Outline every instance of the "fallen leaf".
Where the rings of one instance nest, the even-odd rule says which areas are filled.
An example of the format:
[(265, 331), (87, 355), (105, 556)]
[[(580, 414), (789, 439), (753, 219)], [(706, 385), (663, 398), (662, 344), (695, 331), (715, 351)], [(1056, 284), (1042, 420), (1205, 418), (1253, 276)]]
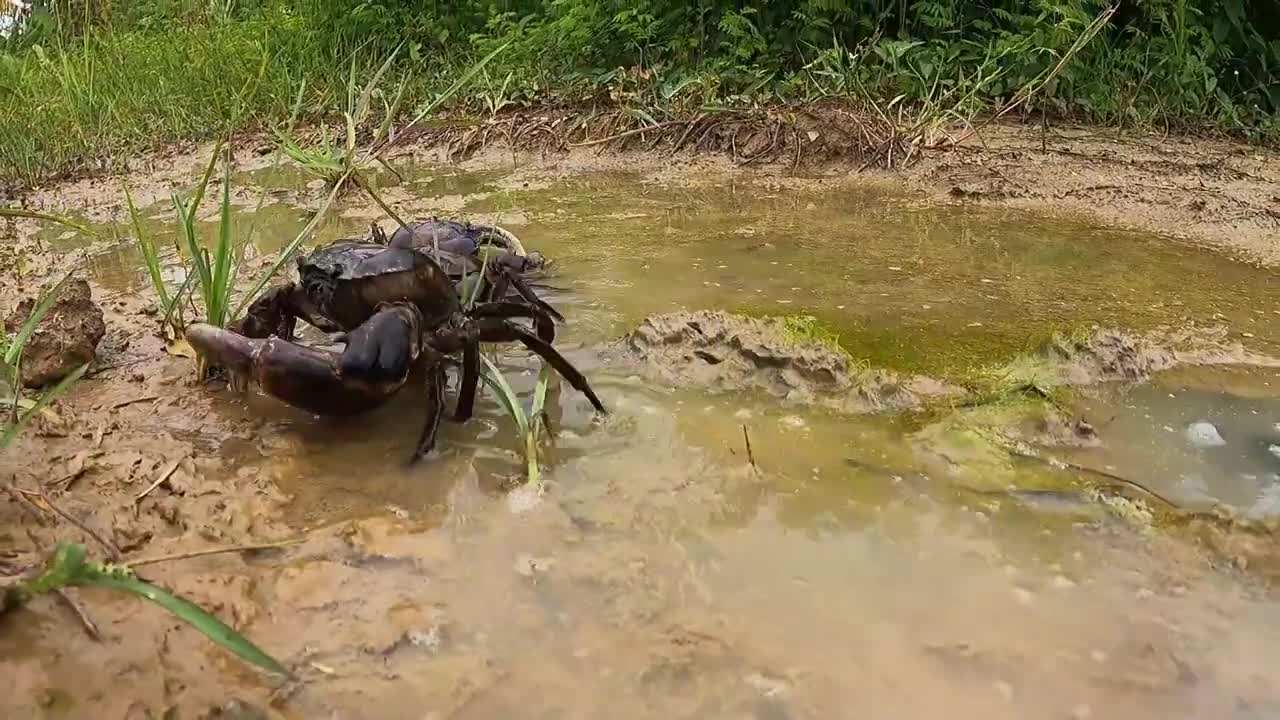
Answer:
[(183, 338), (179, 338), (167, 344), (166, 349), (169, 355), (194, 359), (197, 355), (192, 346)]

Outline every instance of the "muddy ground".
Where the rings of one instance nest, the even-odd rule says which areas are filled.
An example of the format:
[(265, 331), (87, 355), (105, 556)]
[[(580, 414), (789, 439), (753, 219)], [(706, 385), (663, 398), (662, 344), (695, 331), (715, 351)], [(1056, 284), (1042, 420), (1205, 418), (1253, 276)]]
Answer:
[[(25, 504), (0, 499), (0, 571), (17, 572), (61, 540), (81, 540), (94, 552), (133, 559), (228, 546), (277, 542), (299, 536), (299, 525), (286, 517), (287, 494), (279, 483), (297, 449), (289, 441), (257, 432), (262, 424), (247, 410), (228, 410), (219, 387), (194, 383), (191, 359), (167, 353), (147, 297), (114, 295), (94, 286), (106, 329), (93, 366), (78, 388), (0, 457), (0, 481), (34, 493)], [(1074, 214), (1154, 230), (1180, 240), (1215, 246), (1269, 266), (1280, 265), (1280, 153), (1225, 142), (1110, 135), (1107, 131), (1051, 128), (1042, 150), (1040, 128), (990, 127), (958, 150), (923, 153), (909, 168), (861, 172), (855, 163), (819, 165), (794, 174), (786, 162), (743, 170), (780, 187), (819, 182), (873, 182), (914, 187), (924, 202), (997, 204)], [(65, 606), (47, 599), (0, 619), (0, 648), (22, 659), (3, 662), (11, 689), (0, 702), (5, 717), (82, 717), (87, 703), (99, 718), (164, 718), (172, 707), (191, 718), (228, 701), (225, 689), (198, 681), (213, 668), (243, 674), (246, 700), (287, 718), (290, 689), (257, 682), (231, 658), (155, 609), (97, 592), (76, 593), (103, 636), (94, 641)], [(298, 658), (308, 658), (307, 648), (288, 646), (292, 615), (328, 602), (326, 593), (356, 593), (372, 579), (361, 568), (377, 562), (436, 562), (415, 545), (411, 561), (399, 539), (410, 521), (350, 521), (309, 533), (290, 557), (342, 562), (276, 567), (277, 550), (148, 564), (145, 574), (241, 626), (266, 613), (281, 623), (269, 639)], [(667, 156), (661, 153), (606, 153), (583, 147), (563, 156), (516, 157), (526, 171), (505, 182), (532, 183), (561, 172), (624, 167), (672, 180), (734, 169), (732, 160), (715, 156)], [(425, 642), (440, 628), (432, 607), (397, 605), (392, 594), (369, 601), (362, 618), (389, 617), (375, 638), (356, 620), (333, 629), (333, 646), (359, 646), (382, 658)], [(7, 313), (56, 271), (73, 261), (36, 244), (27, 221), (7, 222), (0, 254), (0, 315)], [(118, 177), (96, 177), (36, 189), (15, 200), (30, 209), (79, 209), (91, 220), (124, 219)], [(207, 155), (177, 150), (134, 161), (129, 185), (138, 203), (165, 197), (173, 186), (187, 186)], [(479, 661), (430, 669), (451, 705), (434, 709), (444, 718), (502, 679), (496, 666)], [(258, 461), (231, 468), (217, 458), (217, 449), (233, 445), (256, 448)], [(259, 139), (238, 145), (240, 170), (266, 166)], [(512, 162), (506, 148), (488, 147), (471, 154), (468, 166)], [(107, 546), (48, 512), (50, 502), (102, 536)], [(49, 692), (53, 677), (77, 676), (77, 698)], [(446, 157), (449, 149), (423, 145), (402, 149), (401, 156)], [(358, 697), (360, 675), (327, 680)], [(21, 650), (36, 644), (60, 648), (55, 656), (39, 658)], [(403, 197), (396, 208), (411, 214), (432, 210)], [(304, 666), (305, 673), (327, 675), (323, 661)], [(675, 639), (673, 649), (694, 641)], [(441, 558), (456, 551), (442, 545)]]

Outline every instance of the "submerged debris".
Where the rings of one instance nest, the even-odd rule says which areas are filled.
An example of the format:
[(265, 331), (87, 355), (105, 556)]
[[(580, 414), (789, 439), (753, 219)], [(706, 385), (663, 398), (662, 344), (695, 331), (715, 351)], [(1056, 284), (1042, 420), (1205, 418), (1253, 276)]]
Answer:
[[(80, 366), (94, 359), (98, 343), (105, 334), (106, 328), (102, 310), (92, 299), (89, 283), (82, 279), (73, 279), (67, 283), (24, 347), (21, 370), (23, 384), (27, 387), (38, 388), (58, 381)], [(37, 305), (34, 299), (26, 299), (19, 304), (5, 321), (6, 332), (12, 335), (19, 330)]]

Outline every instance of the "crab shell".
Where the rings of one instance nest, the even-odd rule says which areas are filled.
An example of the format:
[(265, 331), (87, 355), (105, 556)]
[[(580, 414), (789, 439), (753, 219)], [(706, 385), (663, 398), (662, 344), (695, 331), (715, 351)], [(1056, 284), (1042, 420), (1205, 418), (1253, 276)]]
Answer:
[(325, 317), (349, 332), (365, 322), (385, 303), (411, 302), (421, 313), (426, 328), (442, 324), (461, 308), (456, 289), (448, 274), (426, 254), (412, 250), (359, 241), (340, 241), (319, 249), (298, 261), (298, 272), (303, 290)]

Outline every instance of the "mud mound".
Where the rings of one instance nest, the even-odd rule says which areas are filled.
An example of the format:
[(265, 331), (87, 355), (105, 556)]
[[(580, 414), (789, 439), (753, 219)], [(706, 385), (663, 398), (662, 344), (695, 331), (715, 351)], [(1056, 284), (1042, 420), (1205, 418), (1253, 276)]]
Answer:
[(1155, 334), (1148, 337), (1140, 337), (1113, 329), (1097, 329), (1081, 340), (1057, 339), (1047, 348), (1046, 355), (1055, 368), (1062, 384), (1079, 386), (1105, 382), (1147, 382), (1153, 374), (1184, 365), (1237, 365), (1276, 366), (1280, 361), (1248, 351), (1238, 342), (1230, 341), (1225, 337), (1189, 331)]
[(888, 370), (858, 370), (844, 351), (821, 341), (792, 337), (783, 319), (749, 317), (717, 311), (675, 312), (649, 317), (617, 345), (626, 358), (638, 364), (641, 372), (654, 380), (674, 385), (703, 387), (720, 393), (759, 389), (786, 401), (857, 413), (917, 407), (925, 399), (959, 391), (926, 377), (902, 377)]
[[(103, 312), (92, 300), (89, 284), (83, 278), (69, 281), (39, 324), (23, 350), (21, 371), (23, 385), (34, 388), (57, 382), (78, 367), (94, 359), (97, 346), (106, 331)], [(19, 304), (6, 320), (5, 327), (9, 335), (16, 334), (36, 306), (35, 299), (26, 299)]]

